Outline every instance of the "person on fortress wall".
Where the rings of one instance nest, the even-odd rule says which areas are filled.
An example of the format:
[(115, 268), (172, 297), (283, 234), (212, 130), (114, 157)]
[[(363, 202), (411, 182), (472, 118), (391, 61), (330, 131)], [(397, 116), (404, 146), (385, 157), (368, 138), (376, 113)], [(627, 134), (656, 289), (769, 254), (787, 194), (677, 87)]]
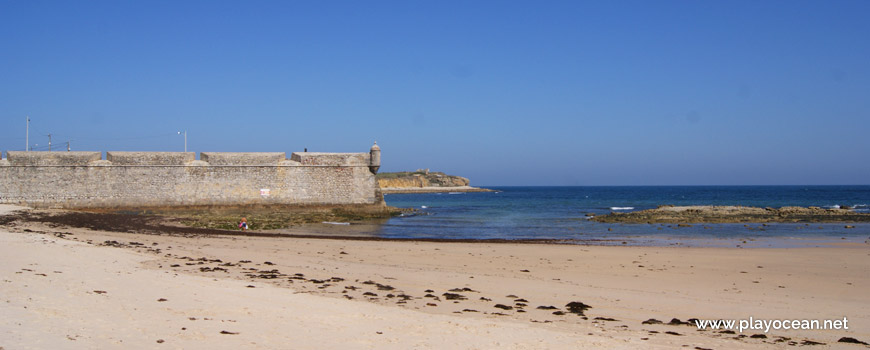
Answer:
[(241, 220), (241, 221), (239, 224), (239, 228), (244, 231), (245, 230), (247, 230), (248, 226), (247, 221), (245, 217), (244, 216)]

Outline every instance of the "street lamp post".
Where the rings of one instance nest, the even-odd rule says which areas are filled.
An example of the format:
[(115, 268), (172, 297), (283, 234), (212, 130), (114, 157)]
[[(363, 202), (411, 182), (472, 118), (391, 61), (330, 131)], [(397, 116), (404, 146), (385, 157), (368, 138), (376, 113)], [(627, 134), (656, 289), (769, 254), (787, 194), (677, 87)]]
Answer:
[(185, 129), (184, 131), (180, 131), (176, 133), (179, 135), (183, 134), (184, 136), (184, 152), (187, 152), (187, 132)]

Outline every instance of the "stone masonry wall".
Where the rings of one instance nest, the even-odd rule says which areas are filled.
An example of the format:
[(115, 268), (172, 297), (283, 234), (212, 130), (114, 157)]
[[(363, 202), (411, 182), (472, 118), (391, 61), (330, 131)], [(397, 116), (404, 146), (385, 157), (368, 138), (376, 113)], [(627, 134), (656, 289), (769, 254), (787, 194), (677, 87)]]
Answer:
[(55, 208), (171, 206), (199, 205), (298, 204), (374, 204), (380, 201), (377, 183), (369, 165), (370, 153), (293, 153), (293, 160), (287, 160), (283, 153), (201, 153), (201, 160), (195, 160), (195, 153), (169, 152), (107, 152), (107, 160), (102, 160), (100, 152), (9, 152), (6, 159), (0, 160), (0, 203)]

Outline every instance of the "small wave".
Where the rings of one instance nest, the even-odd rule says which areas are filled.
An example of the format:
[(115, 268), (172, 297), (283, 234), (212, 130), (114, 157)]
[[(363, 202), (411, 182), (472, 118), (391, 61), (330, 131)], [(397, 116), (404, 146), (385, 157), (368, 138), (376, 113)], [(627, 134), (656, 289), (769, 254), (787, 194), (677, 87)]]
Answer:
[(350, 225), (350, 223), (344, 222), (336, 222), (324, 221), (323, 224), (340, 225)]
[(832, 205), (828, 206), (823, 206), (823, 208), (830, 209), (840, 209), (840, 205)]
[(459, 194), (466, 194), (463, 192), (449, 192), (448, 194), (452, 195)]
[(423, 209), (429, 208), (428, 207), (424, 205), (420, 207), (422, 208)]
[(633, 207), (610, 207), (611, 210), (631, 210), (636, 209)]

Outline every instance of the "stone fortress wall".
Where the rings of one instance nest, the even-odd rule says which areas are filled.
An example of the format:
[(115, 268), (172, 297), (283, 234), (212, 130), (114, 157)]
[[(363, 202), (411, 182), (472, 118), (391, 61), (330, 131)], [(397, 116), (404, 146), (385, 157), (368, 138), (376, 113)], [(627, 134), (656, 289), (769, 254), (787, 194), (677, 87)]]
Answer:
[(6, 158), (0, 160), (0, 203), (46, 208), (112, 208), (205, 205), (251, 205), (270, 204), (293, 205), (375, 204), (383, 202), (375, 176), (380, 164), (380, 148), (375, 144), (369, 153), (334, 153), (294, 152), (288, 160), (285, 153), (234, 153), (200, 152), (200, 160), (196, 160), (194, 152), (107, 152), (105, 161), (101, 152), (41, 152), (7, 151)]

